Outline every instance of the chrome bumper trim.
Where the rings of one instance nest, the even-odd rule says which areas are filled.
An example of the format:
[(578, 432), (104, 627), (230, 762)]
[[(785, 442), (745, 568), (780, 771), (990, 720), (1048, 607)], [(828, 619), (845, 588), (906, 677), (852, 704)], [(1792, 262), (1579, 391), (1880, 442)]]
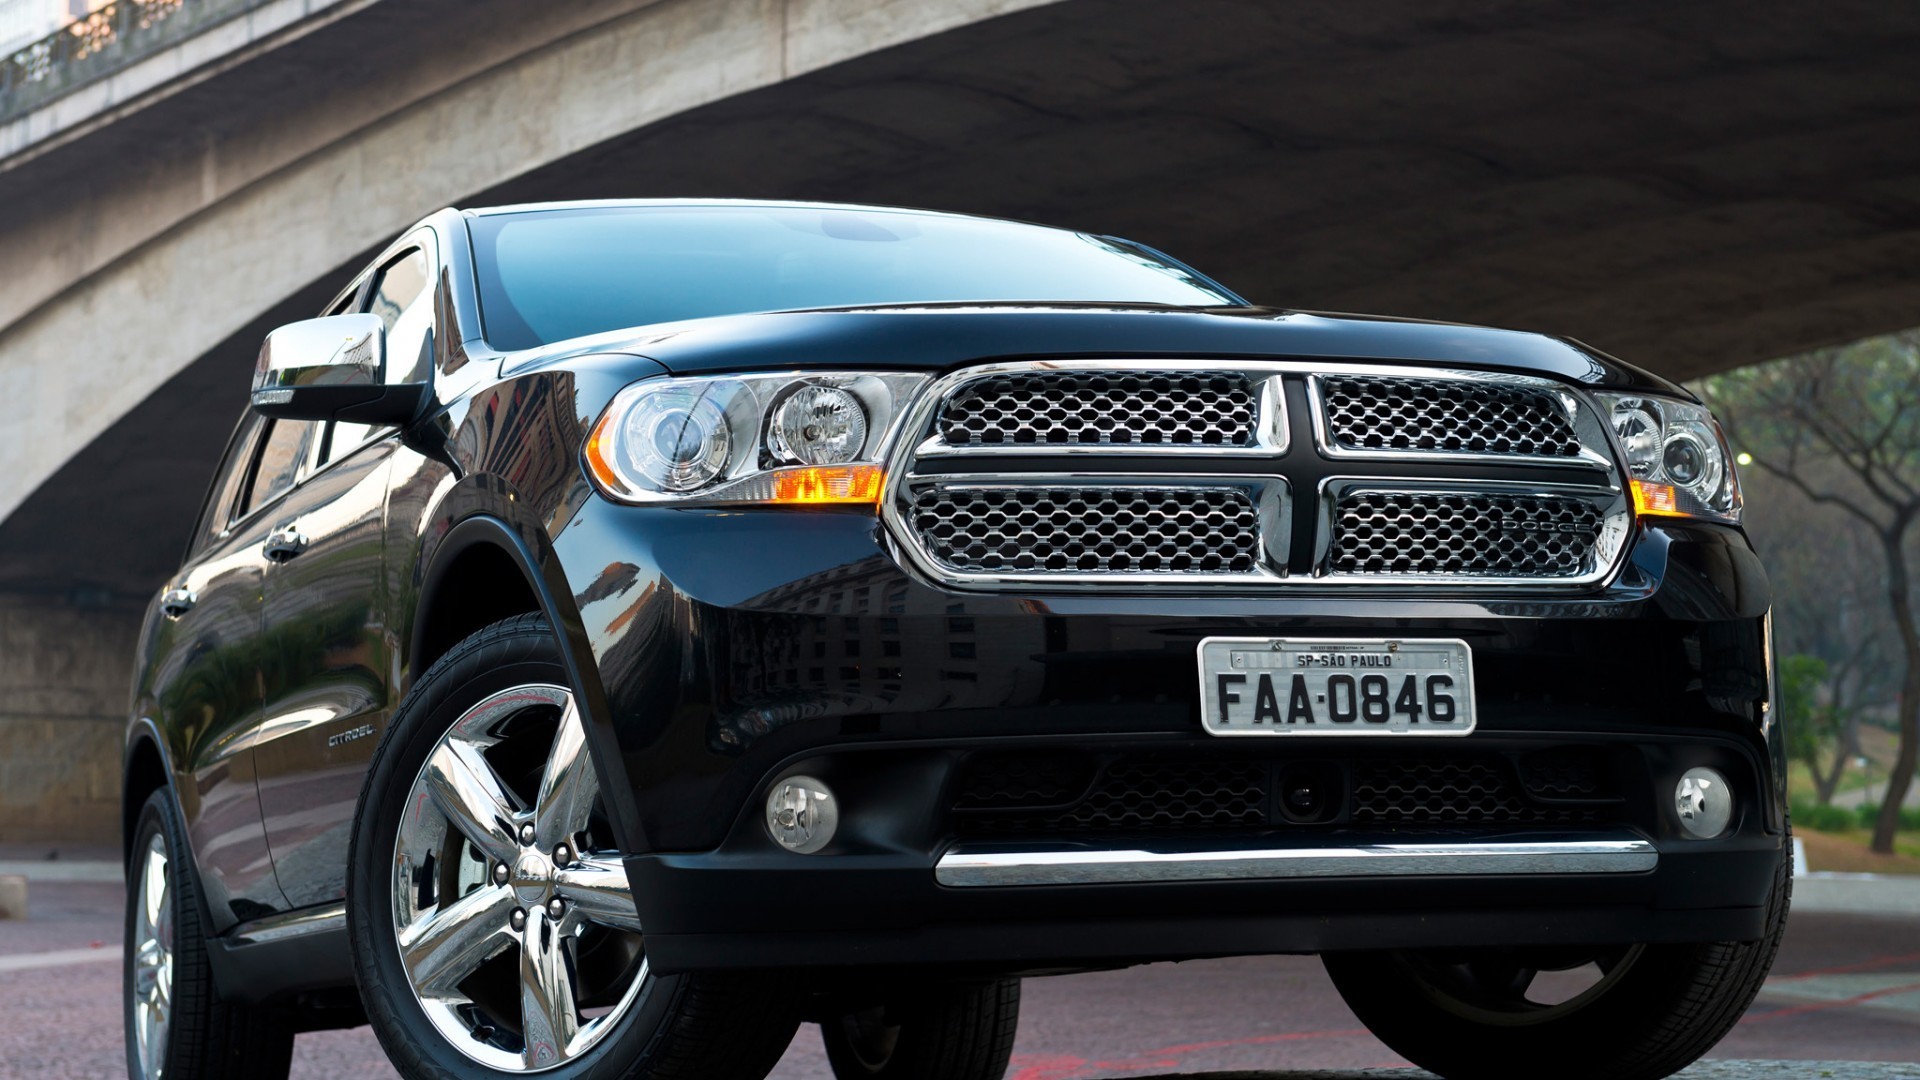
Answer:
[(1177, 850), (1092, 850), (1081, 848), (1016, 851), (975, 847), (950, 849), (935, 865), (935, 881), (949, 888), (1319, 878), (1352, 878), (1479, 874), (1504, 875), (1637, 873), (1655, 869), (1659, 856), (1654, 844), (1639, 838), (1610, 838), (1450, 843), (1383, 843), (1285, 848)]

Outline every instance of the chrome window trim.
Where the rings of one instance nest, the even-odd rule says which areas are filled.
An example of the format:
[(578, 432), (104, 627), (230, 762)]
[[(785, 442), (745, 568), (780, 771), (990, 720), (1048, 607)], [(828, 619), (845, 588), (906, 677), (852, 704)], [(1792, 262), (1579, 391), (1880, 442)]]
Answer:
[[(1342, 475), (1323, 478), (1315, 498), (1316, 521), (1311, 582), (1363, 588), (1384, 586), (1439, 585), (1478, 591), (1505, 588), (1579, 588), (1598, 585), (1610, 580), (1623, 564), (1633, 521), (1630, 501), (1621, 487), (1465, 479), (1425, 479), (1355, 475)], [(1463, 574), (1368, 574), (1336, 573), (1327, 569), (1333, 535), (1332, 512), (1338, 495), (1352, 487), (1398, 494), (1506, 495), (1577, 498), (1590, 503), (1602, 514), (1602, 533), (1596, 540), (1595, 568), (1579, 576), (1553, 577), (1521, 577)]]
[[(981, 456), (1183, 456), (1195, 454), (1231, 458), (1281, 457), (1290, 448), (1290, 434), (1281, 377), (1290, 370), (1271, 361), (1216, 360), (1061, 360), (994, 363), (965, 367), (933, 381), (908, 413), (902, 429), (902, 443), (918, 439), (912, 449), (912, 457), (934, 459)], [(942, 405), (953, 393), (970, 382), (991, 377), (1050, 372), (1190, 373), (1219, 372), (1245, 375), (1255, 395), (1254, 442), (1246, 446), (1197, 443), (1043, 443), (1010, 445), (956, 446), (930, 430)]]
[(1175, 846), (1114, 850), (1062, 847), (1023, 850), (965, 845), (950, 848), (934, 865), (936, 883), (955, 888), (1119, 884), (1185, 881), (1224, 881), (1425, 876), (1643, 873), (1657, 868), (1660, 854), (1654, 844), (1637, 835), (1601, 833), (1521, 840), (1505, 837), (1433, 843), (1369, 842), (1277, 848), (1184, 848)]
[[(1425, 462), (1444, 461), (1501, 466), (1585, 467), (1609, 473), (1615, 470), (1613, 440), (1597, 401), (1561, 383), (1533, 376), (1462, 369), (1428, 369), (1400, 366), (1363, 366), (1356, 369), (1347, 366), (1321, 368), (1308, 375), (1307, 397), (1316, 448), (1332, 460)], [(1324, 375), (1376, 377), (1434, 382), (1461, 382), (1521, 386), (1553, 393), (1565, 406), (1582, 450), (1575, 456), (1500, 454), (1438, 450), (1374, 450), (1343, 447), (1334, 442), (1324, 400)]]
[[(907, 475), (889, 484), (882, 501), (882, 517), (903, 552), (920, 571), (937, 581), (966, 588), (987, 589), (1020, 586), (1098, 590), (1132, 586), (1246, 586), (1275, 584), (1285, 580), (1291, 544), (1293, 499), (1288, 481), (1281, 476), (1214, 473), (1207, 474), (1095, 473), (1050, 472), (1046, 473), (971, 473), (956, 475)], [(1183, 488), (1246, 490), (1252, 498), (1258, 523), (1260, 556), (1253, 570), (1237, 573), (1156, 571), (1138, 572), (977, 573), (958, 570), (938, 562), (927, 552), (910, 520), (915, 490), (931, 486), (946, 489), (1005, 489), (1015, 487), (1175, 490)]]

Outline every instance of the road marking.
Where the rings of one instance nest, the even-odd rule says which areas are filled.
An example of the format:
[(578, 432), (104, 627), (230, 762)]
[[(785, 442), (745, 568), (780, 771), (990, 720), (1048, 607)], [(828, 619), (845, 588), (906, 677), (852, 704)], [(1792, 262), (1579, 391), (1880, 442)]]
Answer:
[(1914, 981), (1914, 974), (1909, 972), (1886, 975), (1829, 976), (1795, 982), (1784, 986), (1772, 980), (1761, 990), (1762, 997), (1795, 1003), (1768, 1011), (1747, 1014), (1745, 1022), (1755, 1022), (1839, 1008), (1865, 1006), (1909, 1012), (1920, 1011), (1920, 982)]
[[(1015, 1054), (1007, 1080), (1069, 1080), (1121, 1072), (1139, 1072), (1180, 1068), (1184, 1063), (1181, 1059), (1191, 1054), (1228, 1049), (1236, 1049), (1315, 1039), (1373, 1039), (1364, 1028), (1275, 1034), (1174, 1045), (1146, 1051), (1136, 1056), (1121, 1058), (1091, 1058), (1067, 1054)], [(1380, 1067), (1389, 1068), (1406, 1068), (1404, 1063), (1396, 1061)]]
[(124, 955), (119, 947), (102, 948), (84, 948), (25, 954), (0, 955), (0, 973), (66, 966), (79, 963), (117, 961)]
[(0, 864), (0, 874), (20, 874), (28, 878), (29, 882), (70, 883), (121, 882), (124, 877), (123, 867), (118, 862), (97, 860), (2, 860)]
[(1856, 963), (1787, 974), (1778, 974), (1768, 978), (1768, 984), (1810, 979), (1834, 975), (1849, 974), (1908, 964), (1920, 965), (1920, 952), (1900, 955), (1880, 957)]

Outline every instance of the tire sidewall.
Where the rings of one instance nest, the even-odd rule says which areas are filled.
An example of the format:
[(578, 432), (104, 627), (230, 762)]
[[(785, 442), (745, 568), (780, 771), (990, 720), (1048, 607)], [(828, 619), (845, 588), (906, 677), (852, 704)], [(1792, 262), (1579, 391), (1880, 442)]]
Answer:
[[(457, 646), (425, 673), (403, 702), (377, 750), (356, 810), (349, 858), (347, 918), (356, 978), (368, 1017), (388, 1055), (405, 1076), (429, 1078), (538, 1076), (555, 1080), (591, 1080), (627, 1076), (640, 1069), (682, 990), (680, 977), (649, 977), (617, 1026), (581, 1057), (540, 1073), (512, 1073), (491, 1069), (449, 1045), (415, 997), (399, 954), (391, 907), (393, 854), (399, 819), (419, 770), (444, 733), (474, 704), (499, 691), (533, 683), (571, 687), (551, 633), (544, 624), (528, 621), (506, 634), (488, 638), (494, 627)], [(518, 646), (504, 663), (492, 662), (495, 644)]]
[[(128, 1077), (141, 1080), (147, 1076), (138, 1055), (135, 1033), (134, 976), (136, 965), (136, 946), (135, 937), (146, 854), (154, 835), (160, 835), (167, 855), (169, 884), (166, 903), (171, 906), (179, 903), (179, 891), (174, 885), (177, 852), (167, 822), (167, 793), (163, 787), (151, 795), (138, 816), (125, 875), (127, 900), (124, 913), (122, 987), (123, 1030)], [(177, 1003), (169, 1017), (168, 1063), (163, 1073), (175, 1073), (172, 1059), (178, 1056), (173, 1039), (177, 1026)], [(181, 924), (176, 912), (173, 919), (176, 928)], [(175, 963), (180, 963), (176, 952)]]
[[(1340, 995), (1369, 1030), (1403, 1057), (1439, 1075), (1529, 1080), (1555, 1068), (1574, 1078), (1592, 1077), (1619, 1080), (1670, 1074), (1706, 1053), (1727, 1033), (1758, 992), (1783, 934), (1791, 897), (1790, 828), (1782, 845), (1782, 859), (1768, 903), (1767, 934), (1757, 942), (1647, 945), (1632, 967), (1601, 996), (1565, 1016), (1533, 1025), (1501, 1026), (1466, 1018), (1442, 1006), (1417, 984), (1415, 976), (1390, 953), (1326, 954), (1322, 960)], [(1658, 1048), (1649, 1058), (1638, 1053), (1678, 1016), (1697, 1014), (1696, 992), (1706, 975), (1734, 1007), (1719, 1022), (1706, 1021), (1699, 1038)]]

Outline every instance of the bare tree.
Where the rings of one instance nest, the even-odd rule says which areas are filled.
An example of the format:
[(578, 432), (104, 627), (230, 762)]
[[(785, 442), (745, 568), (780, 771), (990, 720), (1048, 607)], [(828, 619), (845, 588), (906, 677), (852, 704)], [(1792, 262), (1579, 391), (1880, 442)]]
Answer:
[(1862, 753), (1859, 735), (1862, 718), (1873, 713), (1890, 714), (1899, 690), (1901, 652), (1888, 609), (1878, 536), (1842, 510), (1810, 504), (1798, 489), (1761, 470), (1749, 468), (1746, 475), (1747, 513), (1744, 522), (1767, 566), (1774, 586), (1775, 641), (1783, 666), (1798, 655), (1818, 659), (1825, 668), (1815, 699), (1804, 703), (1798, 715), (1790, 715), (1796, 756), (1808, 765), (1820, 804), (1830, 803), (1852, 761)]
[(1900, 744), (1883, 805), (1873, 831), (1872, 851), (1891, 855), (1901, 806), (1920, 760), (1920, 624), (1916, 620), (1909, 542), (1920, 513), (1920, 332), (1905, 332), (1744, 369), (1711, 379), (1703, 389), (1738, 449), (1752, 455), (1753, 465), (1793, 486), (1814, 503), (1838, 508), (1862, 524), (1875, 537), (1885, 573), (1884, 594), (1900, 645), (1902, 676), (1896, 710)]

